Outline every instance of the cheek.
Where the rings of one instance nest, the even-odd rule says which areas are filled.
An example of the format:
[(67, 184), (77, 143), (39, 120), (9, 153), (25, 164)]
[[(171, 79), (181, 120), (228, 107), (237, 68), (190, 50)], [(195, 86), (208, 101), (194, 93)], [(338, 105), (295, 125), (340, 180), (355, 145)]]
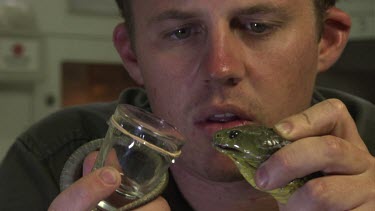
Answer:
[(186, 55), (186, 52), (180, 53), (173, 51), (161, 51), (157, 48), (142, 46), (144, 47), (139, 49), (147, 49), (147, 51), (140, 52), (138, 60), (139, 66), (141, 70), (149, 100), (154, 113), (155, 113), (173, 124), (177, 124), (176, 116), (180, 116), (184, 114), (183, 107), (189, 99), (189, 96), (193, 89), (192, 87), (192, 74), (194, 74), (194, 65), (196, 65), (196, 61), (192, 58)]
[[(316, 49), (313, 49), (314, 46), (301, 46), (289, 45), (284, 48), (274, 49), (262, 55), (268, 55), (267, 62), (262, 63), (257, 67), (258, 71), (254, 73), (251, 79), (254, 86), (259, 86), (261, 90), (273, 89), (284, 90), (293, 90), (297, 88), (302, 88), (306, 86), (312, 86), (317, 70), (317, 58)], [(276, 95), (279, 92), (275, 92)]]
[(294, 38), (295, 41), (281, 43), (273, 46), (280, 46), (261, 54), (264, 55), (268, 55), (266, 62), (260, 63), (257, 68), (260, 71), (256, 71), (251, 79), (254, 87), (257, 91), (258, 97), (265, 111), (264, 122), (271, 125), (274, 123), (287, 116), (300, 111), (310, 105), (311, 97), (317, 71), (317, 43), (312, 39), (308, 41), (306, 40), (302, 41)]
[(162, 67), (157, 68), (156, 64), (154, 67), (145, 67), (142, 69), (145, 82), (145, 87), (151, 107), (154, 113), (167, 121), (175, 126), (177, 123), (175, 117), (177, 117), (179, 113), (182, 113), (182, 108), (181, 107), (184, 102), (183, 94), (179, 86), (179, 81), (171, 75), (166, 72)]

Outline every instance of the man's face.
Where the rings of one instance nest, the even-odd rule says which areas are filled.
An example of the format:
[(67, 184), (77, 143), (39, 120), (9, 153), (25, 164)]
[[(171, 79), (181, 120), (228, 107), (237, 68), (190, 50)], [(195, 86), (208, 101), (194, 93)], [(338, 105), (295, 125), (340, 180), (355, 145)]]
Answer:
[(221, 129), (246, 124), (264, 124), (270, 126), (283, 118), (306, 108), (310, 105), (312, 91), (317, 71), (318, 47), (316, 20), (312, 1), (287, 0), (138, 0), (133, 2), (135, 30), (135, 45), (136, 57), (151, 104), (153, 112), (175, 125), (187, 137), (187, 142), (183, 149), (183, 153), (177, 165), (183, 165), (187, 170), (206, 178), (218, 181), (233, 181), (241, 178), (232, 162), (212, 147), (211, 139), (214, 132)]

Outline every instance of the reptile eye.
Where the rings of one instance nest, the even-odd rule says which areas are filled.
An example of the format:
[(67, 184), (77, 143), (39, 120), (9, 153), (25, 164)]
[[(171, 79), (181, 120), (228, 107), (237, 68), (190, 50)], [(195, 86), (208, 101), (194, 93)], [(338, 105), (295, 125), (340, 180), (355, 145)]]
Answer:
[(229, 138), (232, 139), (236, 138), (241, 132), (237, 130), (233, 130), (229, 132)]

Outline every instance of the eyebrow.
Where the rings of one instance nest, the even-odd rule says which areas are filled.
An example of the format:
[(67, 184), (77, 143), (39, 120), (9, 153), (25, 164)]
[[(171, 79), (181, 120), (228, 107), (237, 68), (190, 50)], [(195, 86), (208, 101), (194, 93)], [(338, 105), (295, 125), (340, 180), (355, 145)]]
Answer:
[[(230, 13), (232, 17), (240, 15), (244, 15), (265, 14), (275, 14), (281, 17), (287, 18), (290, 16), (288, 8), (274, 5), (264, 4), (258, 4), (260, 5), (255, 5), (243, 8), (236, 9)], [(197, 17), (201, 15), (201, 13), (197, 11), (192, 12), (188, 11), (184, 11), (175, 9), (171, 9), (163, 12), (151, 18), (148, 22), (148, 24), (165, 21), (168, 20), (182, 20), (191, 19), (195, 17)]]
[(290, 12), (291, 12), (289, 8), (288, 10), (288, 7), (279, 6), (267, 4), (260, 4), (258, 5), (250, 6), (245, 8), (241, 8), (234, 10), (231, 14), (233, 15), (231, 16), (245, 15), (264, 14), (274, 14), (283, 18), (287, 18), (291, 16)]
[(192, 12), (184, 11), (173, 9), (171, 9), (163, 12), (156, 16), (150, 19), (149, 24), (156, 22), (159, 22), (167, 20), (181, 20), (190, 19), (199, 16), (199, 13), (197, 12)]

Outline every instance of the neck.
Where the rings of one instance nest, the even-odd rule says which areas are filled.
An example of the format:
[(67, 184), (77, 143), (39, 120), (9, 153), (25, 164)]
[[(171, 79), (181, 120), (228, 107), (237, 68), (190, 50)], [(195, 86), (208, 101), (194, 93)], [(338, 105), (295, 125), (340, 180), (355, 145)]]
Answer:
[(209, 180), (187, 170), (185, 168), (175, 164), (171, 168), (173, 176), (181, 192), (185, 198), (194, 209), (198, 211), (203, 210), (214, 210), (218, 211), (237, 210), (241, 211), (242, 210), (276, 210), (278, 209), (276, 201), (269, 195), (259, 191), (250, 186), (245, 180), (230, 182), (218, 182)]

